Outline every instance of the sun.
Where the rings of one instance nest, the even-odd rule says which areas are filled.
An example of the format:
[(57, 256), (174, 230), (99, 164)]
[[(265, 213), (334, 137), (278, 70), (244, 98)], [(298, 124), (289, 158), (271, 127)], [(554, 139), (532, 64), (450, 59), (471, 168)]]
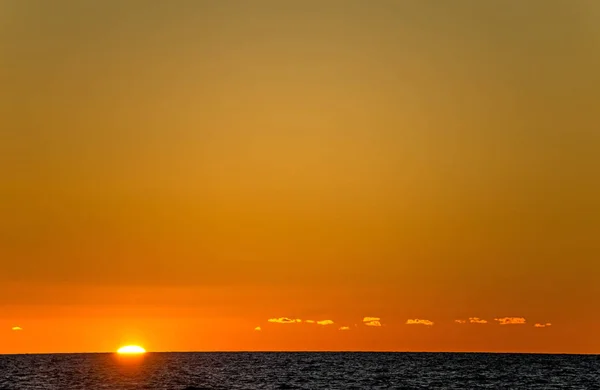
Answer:
[(140, 346), (134, 345), (127, 345), (129, 346), (124, 346), (118, 349), (117, 352), (119, 354), (143, 354), (147, 351), (146, 350)]

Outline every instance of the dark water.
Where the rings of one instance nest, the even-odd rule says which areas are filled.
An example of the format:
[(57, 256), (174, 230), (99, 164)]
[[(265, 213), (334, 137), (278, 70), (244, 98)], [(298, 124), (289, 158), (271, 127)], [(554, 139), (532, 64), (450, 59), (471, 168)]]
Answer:
[(149, 353), (142, 357), (126, 358), (110, 354), (4, 355), (0, 355), (0, 389), (256, 389), (385, 389), (389, 388), (474, 389), (480, 388), (493, 389), (600, 389), (600, 356), (495, 354), (387, 353)]

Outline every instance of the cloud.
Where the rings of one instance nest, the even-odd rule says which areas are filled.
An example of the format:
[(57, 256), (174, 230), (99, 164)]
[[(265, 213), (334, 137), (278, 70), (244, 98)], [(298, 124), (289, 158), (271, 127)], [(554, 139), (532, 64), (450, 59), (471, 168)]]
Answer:
[(274, 318), (268, 319), (268, 322), (274, 323), (287, 324), (296, 323), (302, 321), (299, 319), (292, 319), (285, 317), (281, 317), (279, 318)]
[(524, 324), (526, 323), (526, 319), (521, 317), (504, 317), (502, 318), (495, 318), (494, 320), (499, 322), (501, 324), (499, 325), (519, 324)]
[(316, 320), (307, 320), (297, 319), (285, 317), (281, 317), (279, 318), (274, 318), (268, 319), (268, 322), (274, 323), (285, 324), (290, 324), (301, 323), (303, 322), (308, 324), (329, 325), (335, 324), (334, 323), (334, 321), (328, 319), (324, 320), (314, 321)]
[(334, 321), (330, 320), (323, 320), (315, 322), (319, 325), (330, 325), (334, 324)]
[(470, 317), (469, 320), (470, 323), (479, 324), (487, 324), (488, 322), (487, 320), (481, 319), (477, 317)]
[(466, 322), (466, 320), (458, 319), (453, 322), (460, 324), (465, 324)]
[(406, 322), (407, 325), (420, 325), (433, 326), (434, 324), (432, 321), (424, 319), (408, 319)]
[(382, 326), (380, 317), (364, 317), (363, 320), (364, 325), (374, 327), (380, 327)]
[(341, 331), (345, 331), (350, 330), (350, 327), (347, 326), (343, 326), (338, 329)]
[(540, 324), (542, 323), (537, 323), (533, 326), (536, 328), (543, 328), (552, 326), (552, 324), (550, 323)]
[(256, 331), (261, 331), (262, 330), (260, 326), (258, 326), (253, 329)]
[(364, 317), (363, 320), (363, 322), (366, 322), (379, 321), (382, 319), (378, 317)]
[(22, 329), (22, 328), (18, 326), (15, 326), (11, 328), (13, 331), (21, 331)]

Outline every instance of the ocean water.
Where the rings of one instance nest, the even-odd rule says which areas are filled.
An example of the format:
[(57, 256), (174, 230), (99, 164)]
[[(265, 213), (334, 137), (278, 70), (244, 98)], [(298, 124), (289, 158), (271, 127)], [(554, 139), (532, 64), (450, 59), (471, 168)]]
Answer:
[(110, 354), (0, 355), (0, 389), (93, 389), (346, 389), (538, 389), (600, 389), (600, 356), (568, 355), (425, 353), (283, 353), (149, 353), (141, 357), (125, 357)]

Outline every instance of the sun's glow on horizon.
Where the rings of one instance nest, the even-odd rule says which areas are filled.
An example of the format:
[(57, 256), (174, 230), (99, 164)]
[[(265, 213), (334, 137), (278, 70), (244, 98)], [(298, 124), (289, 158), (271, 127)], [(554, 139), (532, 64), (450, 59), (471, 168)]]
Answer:
[(146, 352), (147, 351), (143, 348), (139, 346), (135, 345), (127, 345), (129, 346), (124, 346), (118, 349), (116, 353), (123, 354), (142, 354)]

